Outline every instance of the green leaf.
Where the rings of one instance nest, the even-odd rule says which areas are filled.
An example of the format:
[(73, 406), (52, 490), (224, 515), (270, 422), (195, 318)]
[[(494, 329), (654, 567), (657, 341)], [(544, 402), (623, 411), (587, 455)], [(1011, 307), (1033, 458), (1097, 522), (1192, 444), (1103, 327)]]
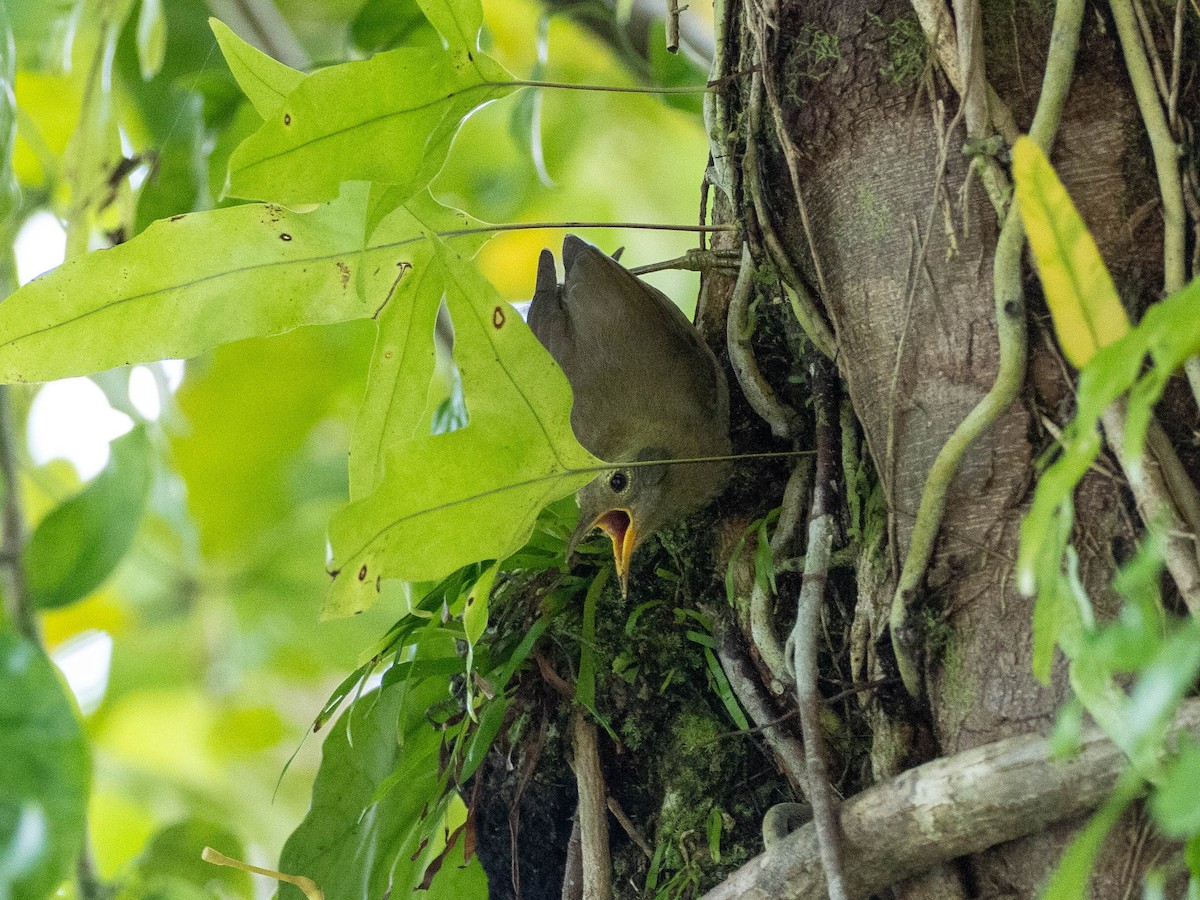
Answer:
[[(481, 233), (455, 238), (455, 250), (472, 256), (490, 235), (482, 230), (482, 224), (461, 212), (439, 204), (426, 190), (382, 217), (371, 238), (379, 244), (402, 240), (407, 236), (420, 235), (426, 238), (396, 249), (394, 266), (387, 272), (392, 278), (389, 300), (376, 320), (378, 330), (365, 397), (356, 421), (350, 447), (350, 499), (357, 500), (372, 492), (382, 475), (387, 448), (418, 436), (418, 429), (427, 423), (428, 392), (436, 366), (434, 334), (438, 311), (445, 289), (445, 274), (437, 260), (436, 233), (481, 228)], [(386, 198), (379, 198), (380, 205), (387, 206)]]
[(712, 649), (706, 646), (704, 650), (705, 659), (717, 694), (729, 715), (738, 728), (744, 731), (749, 731), (751, 727), (735, 696), (725, 673)]
[(1184, 736), (1178, 756), (1170, 763), (1165, 776), (1157, 786), (1150, 799), (1150, 807), (1159, 828), (1172, 838), (1185, 839), (1200, 835), (1200, 796), (1196, 788), (1200, 783), (1200, 744)]
[(83, 731), (58, 674), (41, 649), (14, 633), (0, 630), (0, 758), (5, 762), (0, 767), (0, 886), (11, 900), (44, 900), (69, 875), (82, 845), (90, 778), (90, 759)]
[(141, 74), (144, 79), (150, 79), (161, 71), (165, 56), (167, 40), (167, 25), (162, 6), (162, 0), (141, 0), (137, 28), (137, 48)]
[[(278, 869), (314, 879), (328, 900), (360, 900), (367, 897), (407, 897), (420, 880), (425, 865), (420, 843), (438, 831), (445, 805), (438, 773), (438, 750), (442, 738), (425, 719), (425, 710), (447, 696), (445, 679), (432, 679), (419, 683), (401, 682), (360, 697), (333, 727), (325, 741), (309, 812), (284, 845)], [(286, 884), (280, 888), (279, 900), (303, 900), (303, 894)], [(397, 779), (393, 789), (380, 790), (388, 779)]]
[(468, 594), (463, 613), (464, 628), (467, 641), (472, 646), (478, 642), (486, 629), (488, 622), (488, 603), (493, 586), (500, 571), (500, 564), (497, 562), (485, 569)]
[[(1104, 411), (1123, 394), (1129, 394), (1125, 447), (1128, 465), (1138, 466), (1150, 412), (1172, 374), (1200, 350), (1200, 317), (1194, 313), (1200, 302), (1200, 278), (1182, 290), (1154, 305), (1125, 337), (1099, 351), (1080, 374), (1076, 415), (1061, 435), (1062, 454), (1040, 477), (1032, 506), (1022, 523), (1017, 571), (1019, 588), (1031, 596), (1055, 569), (1040, 559), (1059, 509), (1069, 502), (1075, 488), (1100, 451), (1099, 420)], [(1146, 370), (1142, 364), (1149, 357), (1154, 364)]]
[(330, 524), (334, 580), (322, 614), (326, 617), (348, 615), (372, 605), (382, 579), (434, 582), (471, 561), (503, 558), (520, 548), (531, 534), (538, 512), (549, 502), (574, 492), (594, 476), (588, 469), (603, 464), (579, 445), (570, 428), (571, 391), (564, 375), (518, 315), (471, 265), (438, 241), (438, 262), (446, 277), (446, 299), (455, 328), (455, 353), (469, 415), (467, 427), (447, 434), (419, 436), (390, 448), (383, 477), (374, 493), (339, 512)]
[(400, 46), (418, 46), (441, 47), (441, 39), (421, 10), (415, 0), (367, 0), (351, 23), (351, 37), (357, 47), (365, 53), (371, 54), (393, 49)]
[(1185, 859), (1192, 877), (1191, 883), (1195, 885), (1200, 877), (1200, 834), (1189, 839), (1186, 844), (1184, 852)]
[(1013, 171), (1016, 195), (1028, 239), (1037, 261), (1040, 276), (1059, 342), (1068, 360), (1079, 369), (1087, 364), (1097, 351), (1123, 337), (1130, 329), (1129, 320), (1095, 242), (1058, 177), (1038, 145), (1027, 137), (1021, 137), (1013, 147)]
[(370, 317), (378, 312), (395, 280), (393, 261), (402, 240), (392, 231), (390, 243), (364, 247), (362, 227), (366, 198), (366, 186), (348, 186), (342, 197), (309, 213), (294, 213), (269, 204), (254, 204), (172, 217), (122, 245), (82, 256), (27, 284), (0, 305), (0, 382), (46, 381), (146, 361), (193, 356), (220, 344), (255, 336), (277, 335), (307, 324), (324, 324)]
[(274, 116), (288, 96), (305, 78), (304, 74), (276, 60), (243, 40), (224, 23), (214, 18), (209, 18), (210, 25), (231, 72), (248, 99), (263, 119)]
[(580, 639), (580, 657), (576, 688), (575, 699), (589, 710), (595, 710), (596, 689), (595, 684), (596, 662), (595, 656), (596, 644), (596, 610), (598, 599), (610, 576), (612, 569), (606, 565), (599, 570), (589, 586), (585, 595), (583, 606)]
[(79, 0), (5, 0), (4, 6), (11, 21), (13, 34), (21, 68), (37, 71), (46, 70), (58, 71), (62, 68), (64, 56), (64, 44), (74, 36)]
[(411, 195), (427, 185), (441, 169), (460, 124), (478, 107), (516, 90), (504, 68), (473, 46), (481, 15), (477, 0), (430, 1), (422, 10), (449, 43), (448, 50), (407, 47), (319, 70), (303, 80), (257, 131), (239, 146), (230, 159), (228, 194), (238, 197), (273, 200), (290, 207), (328, 200), (336, 196), (342, 181), (359, 180), (394, 185)]
[(710, 811), (706, 821), (706, 831), (710, 856), (715, 864), (721, 864), (721, 852), (720, 848), (724, 822), (723, 816), (720, 808), (714, 806)]
[(153, 473), (152, 450), (144, 428), (140, 426), (110, 443), (110, 461), (90, 484), (49, 513), (38, 526), (25, 549), (24, 559), (31, 601), (39, 608), (49, 609), (61, 607), (83, 598), (100, 586), (125, 556), (139, 528)]
[(251, 900), (254, 894), (250, 873), (230, 867), (217, 867), (200, 859), (202, 850), (208, 845), (235, 859), (246, 859), (244, 844), (236, 835), (224, 826), (201, 819), (189, 819), (166, 826), (152, 837), (126, 872), (126, 878), (131, 882), (126, 889), (134, 897), (170, 897), (177, 893), (181, 883), (192, 886), (200, 896)]
[(1061, 860), (1049, 884), (1042, 895), (1043, 900), (1084, 900), (1096, 856), (1116, 821), (1141, 790), (1141, 780), (1128, 769), (1118, 781), (1113, 793), (1084, 829), (1079, 832)]
[(1189, 619), (1162, 643), (1153, 659), (1140, 673), (1130, 695), (1129, 708), (1124, 718), (1119, 744), (1128, 748), (1132, 762), (1148, 775), (1157, 764), (1158, 752), (1182, 699), (1195, 683), (1200, 667), (1200, 625)]

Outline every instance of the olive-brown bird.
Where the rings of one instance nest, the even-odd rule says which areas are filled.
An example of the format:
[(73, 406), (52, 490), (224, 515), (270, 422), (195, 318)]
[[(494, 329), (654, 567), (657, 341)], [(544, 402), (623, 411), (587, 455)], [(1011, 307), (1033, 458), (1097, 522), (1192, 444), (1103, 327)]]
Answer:
[(569, 546), (599, 526), (610, 538), (623, 593), (627, 591), (630, 562), (635, 551), (650, 535), (709, 503), (721, 491), (729, 475), (728, 462), (693, 463), (673, 462), (730, 455), (728, 388), (718, 361), (684, 314), (660, 291), (640, 280), (611, 257), (572, 234), (563, 243), (564, 282), (559, 285), (552, 251), (543, 249), (539, 260), (535, 292), (527, 319), (532, 331), (566, 374), (575, 397), (570, 420), (577, 440), (595, 456), (615, 464), (663, 460), (663, 465), (618, 467), (599, 476), (576, 494), (582, 517)]

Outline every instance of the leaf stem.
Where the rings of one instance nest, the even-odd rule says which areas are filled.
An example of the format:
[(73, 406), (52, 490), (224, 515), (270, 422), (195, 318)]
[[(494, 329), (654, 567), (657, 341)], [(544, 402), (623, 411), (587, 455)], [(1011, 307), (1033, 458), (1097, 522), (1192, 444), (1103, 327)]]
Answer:
[(727, 225), (685, 225), (627, 222), (587, 221), (551, 221), (547, 222), (497, 224), (435, 233), (438, 238), (452, 238), (479, 234), (531, 230), (566, 229), (596, 229), (601, 228), (680, 232), (691, 233), (731, 232), (737, 230), (735, 226)]

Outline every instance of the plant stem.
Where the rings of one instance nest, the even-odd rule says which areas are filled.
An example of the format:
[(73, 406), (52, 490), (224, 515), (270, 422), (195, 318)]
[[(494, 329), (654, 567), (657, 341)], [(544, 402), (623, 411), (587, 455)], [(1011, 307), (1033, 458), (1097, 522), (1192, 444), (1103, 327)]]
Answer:
[(840, 453), (836, 456), (836, 433), (840, 430), (833, 363), (814, 354), (812, 383), (816, 416), (817, 459), (804, 574), (797, 605), (797, 613), (790, 640), (807, 773), (808, 799), (812, 806), (820, 858), (827, 884), (829, 900), (848, 900), (843, 859), (843, 844), (837, 798), (829, 781), (828, 755), (820, 719), (822, 708), (818, 685), (817, 643), (828, 578), (829, 560), (835, 528), (833, 509), (833, 490)]
[[(891, 609), (892, 640), (900, 672), (909, 693), (914, 697), (920, 694), (920, 673), (915, 659), (916, 633), (909, 612), (924, 576), (941, 523), (948, 489), (969, 446), (1008, 408), (1024, 381), (1027, 347), (1026, 321), (1021, 273), (1021, 253), (1024, 242), (1023, 226), (1014, 201), (1002, 226), (993, 262), (993, 290), (1000, 348), (1000, 367), (992, 387), (949, 438), (935, 460), (926, 481)], [(1053, 143), (1073, 75), (1084, 6), (1083, 0), (1059, 0), (1056, 9), (1042, 91), (1029, 135), (1048, 153)]]
[(1163, 206), (1164, 228), (1164, 292), (1170, 295), (1183, 288), (1185, 283), (1185, 217), (1179, 168), (1179, 148), (1170, 131), (1162, 105), (1156, 90), (1155, 83), (1129, 0), (1113, 0), (1110, 4), (1126, 64), (1153, 153)]
[(0, 385), (0, 487), (3, 491), (3, 538), (0, 542), (0, 570), (3, 576), (3, 593), (7, 618), (30, 641), (38, 643), (40, 638), (35, 614), (30, 602), (23, 559), (25, 540), (24, 518), (19, 495), (21, 490), (18, 482), (13, 420), (10, 407), (9, 385)]

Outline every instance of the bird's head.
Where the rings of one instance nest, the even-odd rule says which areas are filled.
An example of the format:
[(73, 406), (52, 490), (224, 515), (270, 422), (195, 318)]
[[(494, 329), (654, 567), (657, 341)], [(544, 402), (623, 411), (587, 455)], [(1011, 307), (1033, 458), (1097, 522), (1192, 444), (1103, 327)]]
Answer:
[(623, 595), (627, 593), (629, 573), (633, 554), (645, 540), (664, 526), (680, 520), (712, 500), (726, 481), (729, 466), (722, 463), (696, 464), (675, 463), (645, 464), (670, 459), (664, 450), (652, 448), (638, 453), (633, 461), (642, 464), (616, 468), (604, 472), (578, 492), (577, 499), (580, 509), (580, 521), (570, 541), (570, 549), (597, 527), (606, 533), (612, 543), (614, 560)]

